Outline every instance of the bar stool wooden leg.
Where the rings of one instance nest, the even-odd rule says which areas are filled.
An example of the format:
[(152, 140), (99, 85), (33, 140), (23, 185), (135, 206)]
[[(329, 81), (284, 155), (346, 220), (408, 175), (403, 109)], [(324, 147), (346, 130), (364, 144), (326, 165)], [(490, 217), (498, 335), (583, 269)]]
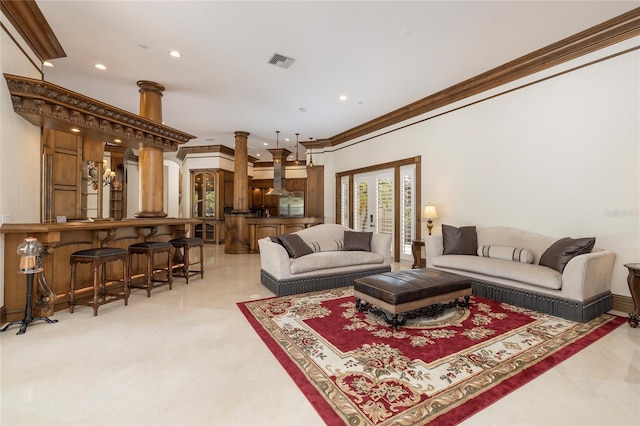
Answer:
[(77, 265), (75, 263), (71, 265), (71, 276), (70, 297), (69, 303), (70, 305), (70, 313), (74, 313), (75, 301), (75, 296), (76, 274), (76, 267)]
[[(97, 316), (99, 295), (98, 278), (98, 268), (99, 268), (97, 264), (94, 264), (93, 267), (93, 308), (94, 316)], [(103, 277), (103, 281), (104, 281), (104, 275)], [(104, 283), (103, 282), (103, 287), (104, 287)]]

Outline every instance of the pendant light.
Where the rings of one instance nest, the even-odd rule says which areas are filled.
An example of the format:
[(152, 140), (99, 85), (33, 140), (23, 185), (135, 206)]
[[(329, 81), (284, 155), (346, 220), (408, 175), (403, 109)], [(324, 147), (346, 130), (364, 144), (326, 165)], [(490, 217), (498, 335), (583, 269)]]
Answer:
[(299, 133), (296, 133), (296, 157), (295, 164), (296, 166), (299, 165), (298, 151), (298, 147), (299, 143), (298, 141)]
[(309, 151), (310, 153), (310, 161), (308, 165), (308, 167), (313, 167), (312, 147), (312, 139), (314, 139), (310, 137), (309, 139), (310, 139)]

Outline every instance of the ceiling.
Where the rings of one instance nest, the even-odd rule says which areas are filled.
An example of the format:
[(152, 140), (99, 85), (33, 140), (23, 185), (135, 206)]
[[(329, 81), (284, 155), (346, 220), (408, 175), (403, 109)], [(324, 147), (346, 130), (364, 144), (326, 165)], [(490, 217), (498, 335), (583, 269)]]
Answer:
[[(83, 1), (41, 0), (37, 3), (68, 56), (51, 60), (53, 68), (44, 67), (45, 80), (134, 113), (139, 113), (138, 80), (150, 80), (164, 85), (163, 118), (165, 124), (198, 137), (184, 146), (211, 145), (234, 146), (234, 131), (249, 131), (249, 155), (271, 162), (271, 154), (265, 150), (276, 146), (275, 130), (280, 130), (280, 147), (295, 152), (296, 131), (301, 142), (328, 138), (635, 8), (639, 1), (207, 1)], [(287, 70), (268, 63), (275, 53), (296, 59)], [(177, 49), (183, 56), (175, 59), (168, 53)], [(94, 68), (96, 63), (105, 64), (107, 71)], [(300, 145), (300, 159), (305, 150)]]

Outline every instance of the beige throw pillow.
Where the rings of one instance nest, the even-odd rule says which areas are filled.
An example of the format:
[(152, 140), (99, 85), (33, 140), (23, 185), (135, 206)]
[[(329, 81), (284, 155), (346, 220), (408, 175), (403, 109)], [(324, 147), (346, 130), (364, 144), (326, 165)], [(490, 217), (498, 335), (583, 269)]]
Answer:
[(534, 253), (530, 250), (525, 248), (518, 248), (505, 246), (489, 245), (483, 245), (478, 248), (477, 255), (483, 257), (492, 258), (517, 262), (533, 264), (535, 259)]

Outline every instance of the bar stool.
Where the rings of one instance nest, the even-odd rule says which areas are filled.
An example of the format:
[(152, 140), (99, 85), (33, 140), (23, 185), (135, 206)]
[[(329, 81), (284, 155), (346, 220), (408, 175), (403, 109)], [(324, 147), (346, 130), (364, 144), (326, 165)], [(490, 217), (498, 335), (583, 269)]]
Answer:
[[(118, 248), (92, 248), (73, 252), (70, 257), (71, 271), (70, 296), (69, 304), (70, 306), (70, 313), (73, 313), (75, 305), (84, 305), (93, 307), (94, 315), (96, 317), (99, 306), (117, 300), (124, 299), (125, 306), (128, 305), (129, 289), (129, 273), (128, 254), (127, 250)], [(93, 271), (93, 295), (92, 299), (85, 301), (80, 301), (76, 300), (76, 266), (83, 263), (90, 263)], [(107, 291), (106, 264), (114, 261), (122, 261), (123, 269), (123, 273), (122, 280), (108, 280), (114, 282), (122, 282), (122, 291), (117, 292)], [(98, 272), (100, 265), (102, 268), (101, 278), (99, 286), (99, 272)], [(115, 284), (110, 284), (111, 288)]]
[[(174, 276), (183, 277), (186, 279), (186, 284), (189, 284), (189, 277), (200, 273), (202, 279), (204, 276), (204, 260), (203, 249), (204, 243), (201, 238), (194, 237), (186, 238), (178, 238), (168, 241), (171, 245), (179, 250), (182, 249), (183, 253), (182, 257), (183, 263), (182, 267), (178, 271), (174, 271)], [(200, 254), (199, 262), (191, 262), (189, 257), (190, 249), (199, 246)], [(190, 266), (200, 264), (200, 270), (190, 270)]]
[[(128, 249), (129, 257), (129, 264), (133, 265), (133, 255), (146, 255), (146, 271), (143, 276), (144, 280), (144, 284), (139, 284), (131, 279), (130, 287), (146, 289), (149, 298), (152, 289), (168, 284), (171, 291), (172, 287), (172, 245), (165, 242), (143, 242), (130, 245)], [(167, 253), (167, 267), (154, 270), (154, 256), (161, 253)], [(154, 272), (166, 271), (167, 275), (167, 280), (153, 279)]]

